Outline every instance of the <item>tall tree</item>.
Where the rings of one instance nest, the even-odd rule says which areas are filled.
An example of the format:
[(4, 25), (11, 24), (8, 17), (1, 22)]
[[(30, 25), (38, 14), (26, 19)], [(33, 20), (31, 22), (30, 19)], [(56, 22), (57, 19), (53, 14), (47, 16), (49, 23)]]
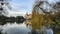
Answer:
[[(32, 11), (32, 21), (31, 19), (32, 27), (33, 30), (39, 29), (40, 30), (42, 26), (48, 26), (52, 24), (58, 24), (59, 26), (60, 17), (59, 19), (60, 15), (59, 16), (60, 13), (60, 8), (58, 6), (60, 6), (60, 3), (56, 3), (55, 5), (49, 4), (49, 2), (45, 1), (37, 1), (34, 6), (33, 10)], [(58, 7), (59, 9), (59, 10), (57, 9)], [(59, 5), (57, 5), (57, 4), (58, 4)]]
[(9, 1), (11, 0), (0, 0), (0, 15), (4, 15), (4, 16), (8, 15), (8, 9), (11, 9)]

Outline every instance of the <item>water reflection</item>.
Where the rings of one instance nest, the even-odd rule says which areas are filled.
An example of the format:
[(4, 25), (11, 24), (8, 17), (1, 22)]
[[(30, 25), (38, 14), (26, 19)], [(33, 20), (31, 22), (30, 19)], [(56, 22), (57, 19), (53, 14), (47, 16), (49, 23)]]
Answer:
[(0, 29), (2, 29), (1, 33), (2, 31), (2, 34), (29, 34), (30, 31), (31, 33), (31, 29), (28, 28), (25, 24), (26, 23), (22, 23), (18, 24), (16, 22), (13, 24), (8, 23), (6, 24)]

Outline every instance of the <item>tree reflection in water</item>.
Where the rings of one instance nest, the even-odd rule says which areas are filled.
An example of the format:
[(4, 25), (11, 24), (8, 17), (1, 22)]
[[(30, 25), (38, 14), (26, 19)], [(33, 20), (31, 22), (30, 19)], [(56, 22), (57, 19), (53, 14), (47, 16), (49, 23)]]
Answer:
[(26, 26), (24, 23), (19, 24), (15, 23), (12, 24), (8, 23), (4, 25), (3, 25), (1, 29), (2, 29), (1, 33), (4, 34), (30, 34), (31, 30), (27, 27)]

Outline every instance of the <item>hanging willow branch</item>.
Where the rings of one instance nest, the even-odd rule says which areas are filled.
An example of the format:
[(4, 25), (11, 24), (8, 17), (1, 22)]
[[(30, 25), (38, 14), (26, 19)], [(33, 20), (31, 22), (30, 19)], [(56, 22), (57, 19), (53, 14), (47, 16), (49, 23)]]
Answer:
[[(55, 24), (58, 24), (60, 26), (59, 24), (59, 20), (57, 19), (60, 15), (59, 15), (60, 13), (59, 13), (59, 10), (58, 13), (56, 14), (56, 12), (54, 11), (55, 9), (54, 9), (54, 6), (53, 9), (54, 9), (52, 12), (54, 12), (55, 14), (54, 14), (52, 16), (51, 11), (50, 12), (47, 12), (45, 10), (43, 10), (43, 8), (40, 7), (44, 3), (44, 1), (40, 1), (40, 2), (36, 3), (36, 5), (34, 7), (32, 11), (32, 20), (31, 20), (31, 23), (32, 23), (32, 29), (35, 30), (37, 29), (41, 30), (41, 28), (42, 26), (48, 26), (55, 23)], [(41, 15), (39, 12), (41, 12), (41, 11), (43, 12)], [(49, 3), (45, 2), (51, 6)], [(41, 10), (39, 11), (39, 10)], [(45, 13), (43, 14), (43, 13)], [(53, 22), (55, 22), (53, 23)], [(59, 14), (58, 13), (59, 13)], [(59, 19), (60, 19), (60, 18)]]

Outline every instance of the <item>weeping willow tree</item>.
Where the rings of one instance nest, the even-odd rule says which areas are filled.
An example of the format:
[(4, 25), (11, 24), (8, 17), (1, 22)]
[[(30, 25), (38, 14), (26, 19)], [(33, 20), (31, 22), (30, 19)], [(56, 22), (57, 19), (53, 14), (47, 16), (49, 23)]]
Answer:
[[(41, 30), (42, 26), (49, 26), (49, 25), (55, 24), (55, 23), (58, 24), (59, 21), (60, 21), (60, 20), (58, 20), (58, 19), (60, 15), (59, 16), (60, 12), (53, 7), (53, 8), (51, 7), (51, 5), (47, 2), (46, 1), (40, 1), (40, 2), (36, 3), (36, 5), (34, 7), (32, 11), (32, 20), (31, 20), (31, 23), (32, 23), (32, 30), (36, 30), (36, 29)], [(47, 7), (51, 7), (52, 8), (52, 10), (50, 8), (47, 8), (45, 9), (45, 8), (42, 8), (42, 6), (43, 4), (46, 3), (46, 5), (49, 5)], [(56, 11), (53, 10), (56, 10)], [(56, 5), (55, 5), (56, 6)], [(56, 12), (57, 11), (57, 12)], [(53, 14), (54, 13), (54, 14)]]
[(43, 21), (44, 19), (42, 14), (39, 14), (39, 13), (34, 10), (36, 9), (33, 9), (32, 16), (32, 22), (31, 20), (33, 30), (38, 29), (40, 29), (41, 25), (42, 27)]
[[(52, 22), (51, 18), (49, 13), (44, 14), (46, 15), (42, 14), (38, 14), (40, 13), (35, 11), (37, 10), (33, 9), (32, 14), (32, 20), (31, 21), (33, 30), (37, 30), (35, 29), (41, 30), (41, 27), (44, 26), (49, 26)], [(42, 11), (41, 9), (40, 11)]]
[(52, 15), (52, 21), (54, 21), (59, 27), (60, 25), (60, 7), (59, 9), (60, 5), (60, 2), (58, 2), (54, 7), (54, 8), (56, 11), (54, 15)]
[[(35, 7), (33, 8), (33, 11), (32, 11), (32, 20), (31, 23), (32, 23), (32, 28), (33, 28), (33, 30), (36, 30), (36, 29), (41, 29), (42, 26), (45, 25), (50, 22), (48, 22), (50, 20), (50, 18), (47, 19), (47, 18), (49, 15), (45, 15), (43, 14), (43, 10), (39, 7), (40, 6), (40, 4), (35, 5)], [(47, 21), (47, 23), (45, 21)], [(39, 11), (41, 11), (39, 12)], [(41, 2), (42, 3), (42, 2)], [(48, 21), (47, 20), (48, 20)]]

